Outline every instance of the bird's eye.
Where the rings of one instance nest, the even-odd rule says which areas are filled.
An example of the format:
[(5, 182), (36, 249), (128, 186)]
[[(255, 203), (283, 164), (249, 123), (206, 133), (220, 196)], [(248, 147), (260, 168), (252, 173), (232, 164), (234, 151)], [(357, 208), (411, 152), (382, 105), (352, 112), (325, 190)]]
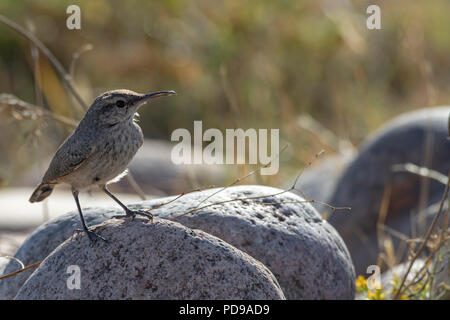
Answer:
[(125, 102), (123, 100), (120, 100), (116, 101), (116, 106), (120, 108), (124, 107), (125, 106)]

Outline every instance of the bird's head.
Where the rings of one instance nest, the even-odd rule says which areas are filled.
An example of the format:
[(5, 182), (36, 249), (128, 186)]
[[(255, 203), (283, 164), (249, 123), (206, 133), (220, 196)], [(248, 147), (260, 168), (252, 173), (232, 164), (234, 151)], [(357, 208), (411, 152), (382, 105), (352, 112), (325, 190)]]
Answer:
[(158, 97), (172, 95), (176, 93), (173, 91), (160, 91), (147, 94), (141, 94), (125, 89), (120, 89), (106, 92), (97, 97), (90, 108), (89, 112), (95, 113), (97, 115), (97, 119), (101, 124), (113, 125), (123, 121), (132, 120), (134, 115), (140, 106), (144, 105), (146, 103), (151, 99)]

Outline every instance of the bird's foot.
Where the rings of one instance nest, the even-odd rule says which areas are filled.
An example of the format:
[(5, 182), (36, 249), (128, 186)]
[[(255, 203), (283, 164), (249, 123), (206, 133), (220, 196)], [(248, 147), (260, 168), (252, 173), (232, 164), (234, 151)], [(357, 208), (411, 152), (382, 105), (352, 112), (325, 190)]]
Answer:
[(76, 229), (75, 232), (85, 232), (87, 235), (90, 241), (93, 242), (98, 239), (103, 240), (101, 241), (107, 242), (107, 240), (103, 237), (99, 235), (93, 231), (86, 229)]
[(124, 218), (130, 218), (133, 220), (136, 216), (137, 215), (142, 216), (148, 218), (152, 223), (153, 221), (153, 215), (142, 210), (131, 210), (130, 209), (126, 210), (126, 215), (116, 215), (112, 217), (115, 218), (119, 218), (117, 219)]

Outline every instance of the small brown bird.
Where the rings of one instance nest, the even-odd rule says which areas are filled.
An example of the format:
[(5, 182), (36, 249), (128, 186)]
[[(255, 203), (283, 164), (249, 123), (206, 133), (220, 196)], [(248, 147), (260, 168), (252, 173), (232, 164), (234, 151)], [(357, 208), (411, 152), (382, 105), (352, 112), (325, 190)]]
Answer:
[(91, 241), (95, 238), (106, 240), (87, 228), (80, 205), (78, 196), (79, 192), (96, 184), (125, 210), (125, 215), (117, 217), (133, 217), (140, 215), (153, 219), (151, 214), (141, 211), (131, 210), (115, 197), (107, 188), (107, 184), (118, 181), (121, 177), (125, 175), (127, 166), (143, 143), (143, 137), (142, 130), (135, 121), (135, 116), (138, 108), (153, 98), (175, 94), (175, 91), (161, 91), (148, 94), (141, 94), (128, 90), (122, 89), (107, 92), (97, 97), (75, 130), (63, 143), (58, 149), (49, 166), (40, 184), (30, 197), (29, 202), (37, 202), (41, 201), (49, 196), (57, 184), (64, 183), (71, 185), (73, 194), (79, 213), (83, 229)]

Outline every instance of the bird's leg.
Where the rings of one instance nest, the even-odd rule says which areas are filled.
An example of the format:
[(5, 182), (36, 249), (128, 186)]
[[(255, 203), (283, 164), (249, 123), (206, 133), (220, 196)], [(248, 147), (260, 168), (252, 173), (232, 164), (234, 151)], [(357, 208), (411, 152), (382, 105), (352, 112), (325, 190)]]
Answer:
[(84, 231), (87, 235), (90, 240), (90, 241), (94, 241), (94, 239), (100, 239), (104, 241), (106, 241), (106, 239), (92, 231), (89, 230), (86, 224), (84, 219), (79, 201), (78, 195), (79, 193), (76, 189), (72, 188), (72, 193), (74, 197), (78, 210), (80, 217), (83, 229), (81, 230), (79, 229), (75, 231)]
[(138, 215), (143, 216), (148, 218), (149, 219), (153, 222), (153, 215), (149, 213), (139, 210), (132, 210), (130, 209), (125, 205), (115, 196), (107, 189), (106, 185), (104, 185), (99, 187), (125, 210), (125, 215), (118, 215), (113, 217), (116, 218), (120, 218), (131, 217), (133, 220), (136, 215)]

